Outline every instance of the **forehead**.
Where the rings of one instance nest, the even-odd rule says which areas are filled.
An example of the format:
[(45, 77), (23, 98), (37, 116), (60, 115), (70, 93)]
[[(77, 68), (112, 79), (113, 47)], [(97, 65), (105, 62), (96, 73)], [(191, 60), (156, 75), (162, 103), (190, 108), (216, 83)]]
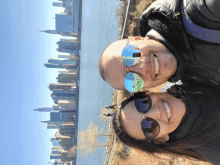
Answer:
[(107, 82), (112, 86), (119, 89), (124, 89), (124, 78), (122, 68), (124, 66), (121, 60), (121, 54), (122, 50), (126, 45), (125, 40), (119, 40), (121, 41), (117, 41), (109, 45), (104, 52), (102, 56), (101, 63), (102, 66), (104, 70), (105, 80)]

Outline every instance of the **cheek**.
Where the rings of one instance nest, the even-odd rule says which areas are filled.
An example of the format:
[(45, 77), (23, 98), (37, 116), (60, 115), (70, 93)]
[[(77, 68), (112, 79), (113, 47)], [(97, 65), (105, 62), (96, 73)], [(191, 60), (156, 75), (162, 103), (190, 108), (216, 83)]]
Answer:
[(136, 121), (135, 121), (137, 117), (138, 116), (133, 115), (129, 115), (128, 114), (127, 119), (130, 123), (138, 122)]

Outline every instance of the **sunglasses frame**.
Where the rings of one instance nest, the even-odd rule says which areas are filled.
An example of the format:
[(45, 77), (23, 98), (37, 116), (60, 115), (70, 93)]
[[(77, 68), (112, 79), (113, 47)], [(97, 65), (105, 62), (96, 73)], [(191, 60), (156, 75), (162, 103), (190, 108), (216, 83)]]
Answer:
[[(154, 119), (149, 117), (144, 117), (144, 115), (143, 114), (148, 112), (152, 106), (152, 101), (150, 97), (143, 92), (138, 92), (140, 93), (134, 93), (134, 97), (136, 112), (138, 111), (139, 112), (142, 114), (143, 119), (144, 120), (140, 121), (139, 118), (138, 119), (140, 122), (140, 125), (143, 133), (144, 133), (145, 137), (148, 142), (152, 142), (159, 133), (160, 131), (160, 126), (158, 122)], [(153, 133), (147, 133), (143, 130), (146, 128), (143, 128), (143, 125), (144, 121), (151, 121), (155, 122), (158, 126), (159, 130), (156, 136), (152, 137), (151, 137), (148, 135)], [(141, 98), (141, 100), (143, 96), (145, 96), (144, 98), (148, 97), (150, 102), (149, 104), (150, 104), (149, 108), (145, 111), (143, 112), (138, 109), (136, 105), (136, 99)], [(138, 118), (138, 114), (137, 116)]]
[[(134, 74), (136, 74), (138, 76), (142, 79), (142, 83), (143, 83), (142, 85), (144, 84), (143, 80), (141, 76), (136, 73), (129, 72), (128, 67), (135, 65), (136, 61), (133, 65), (128, 66), (126, 65), (125, 64), (122, 57), (123, 57), (121, 54), (121, 60), (123, 64), (127, 67), (127, 71), (128, 73), (124, 74), (123, 65), (122, 66), (123, 75), (125, 75), (124, 77), (124, 81), (126, 78), (125, 78), (127, 74), (129, 73)], [(127, 46), (130, 45), (129, 40), (128, 38), (126, 45), (123, 49)], [(128, 91), (132, 93), (134, 92), (132, 91)], [(133, 46), (135, 46), (139, 49), (136, 45)], [(143, 87), (144, 86), (142, 86), (141, 90)], [(126, 90), (128, 90), (127, 87)], [(137, 92), (139, 91), (134, 91)], [(122, 52), (123, 54), (123, 51)], [(139, 58), (140, 60), (140, 57)]]

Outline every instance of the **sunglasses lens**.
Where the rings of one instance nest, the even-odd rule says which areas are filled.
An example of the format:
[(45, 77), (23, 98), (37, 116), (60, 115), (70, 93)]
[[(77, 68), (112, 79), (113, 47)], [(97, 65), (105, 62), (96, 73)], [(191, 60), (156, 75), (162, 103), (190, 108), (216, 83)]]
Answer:
[(143, 133), (144, 131), (145, 136), (150, 137), (156, 137), (159, 133), (160, 129), (159, 124), (153, 119), (148, 119), (150, 118), (143, 120), (142, 125)]
[(127, 45), (127, 46), (123, 48), (122, 53), (122, 58), (123, 62), (126, 66), (130, 66), (134, 65), (138, 60), (139, 62), (140, 55), (141, 57), (141, 52), (139, 48), (137, 46), (133, 45)]
[(142, 89), (142, 88), (144, 84), (143, 80), (140, 76), (135, 73), (129, 73), (131, 72), (127, 73), (125, 77), (124, 82), (126, 89), (130, 92), (136, 92)]
[(151, 105), (150, 106), (151, 102), (149, 97), (144, 97), (146, 98), (136, 98), (135, 101), (135, 105), (138, 111), (142, 113), (145, 113), (150, 109)]

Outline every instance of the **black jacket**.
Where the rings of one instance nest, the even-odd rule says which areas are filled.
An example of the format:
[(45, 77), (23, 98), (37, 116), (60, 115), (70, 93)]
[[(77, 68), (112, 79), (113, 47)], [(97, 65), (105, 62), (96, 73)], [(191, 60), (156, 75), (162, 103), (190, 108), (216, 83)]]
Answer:
[[(139, 23), (139, 31), (141, 36), (150, 36), (162, 43), (175, 54), (178, 62), (178, 68), (176, 72), (173, 76), (169, 81), (174, 82), (180, 79), (185, 80), (190, 80), (199, 82), (205, 84), (209, 84), (215, 87), (220, 88), (220, 44), (204, 41), (191, 36), (187, 33), (182, 20), (181, 3), (183, 3), (184, 12), (188, 19), (192, 21), (196, 24), (202, 27), (209, 29), (216, 30), (220, 30), (220, 0), (178, 0), (158, 0), (153, 3), (145, 10), (140, 18)], [(156, 29), (152, 30), (148, 25), (147, 26), (149, 17), (156, 13), (161, 14), (161, 16), (169, 21), (170, 25), (174, 26), (177, 34), (182, 42), (174, 41), (170, 41), (169, 39)]]
[[(176, 57), (178, 62), (178, 67), (176, 72), (173, 76), (169, 81), (174, 82), (180, 79), (194, 81), (220, 88), (220, 44), (212, 43), (195, 38), (188, 34), (187, 33), (182, 21), (181, 6), (182, 1), (185, 15), (192, 21), (196, 24), (202, 27), (214, 30), (220, 30), (220, 0), (158, 0), (153, 3), (145, 10), (140, 18), (139, 23), (139, 32), (142, 37), (146, 36), (150, 36), (165, 45), (168, 49), (172, 51)], [(178, 42), (175, 43), (167, 39), (165, 34), (163, 36), (161, 31), (157, 31), (157, 29), (153, 29), (148, 25), (150, 17), (156, 13), (160, 14), (162, 18), (168, 20), (169, 24), (176, 29), (177, 34), (182, 42), (177, 46)], [(212, 163), (216, 165), (220, 165), (220, 138), (218, 139), (210, 141), (201, 148), (195, 148), (194, 150), (199, 153), (203, 157)]]

